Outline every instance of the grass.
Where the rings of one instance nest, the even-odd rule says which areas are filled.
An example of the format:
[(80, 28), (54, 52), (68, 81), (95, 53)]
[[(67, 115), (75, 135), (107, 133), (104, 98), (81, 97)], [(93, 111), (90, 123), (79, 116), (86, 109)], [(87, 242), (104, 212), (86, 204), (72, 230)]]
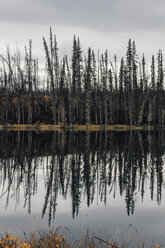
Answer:
[[(0, 131), (5, 130), (12, 131), (10, 130), (17, 131), (31, 131), (35, 130), (44, 131), (59, 131), (63, 130), (78, 131), (120, 131), (139, 130), (154, 130), (155, 128), (154, 126), (139, 126), (119, 125), (95, 125), (91, 124), (81, 125), (76, 124), (74, 125), (65, 125), (61, 123), (57, 125), (47, 124), (38, 123), (34, 124), (12, 124), (0, 125)], [(165, 129), (164, 125), (160, 127), (155, 127), (159, 129)]]
[[(7, 233), (3, 236), (0, 239), (0, 247), (3, 248), (76, 248), (74, 247), (81, 248), (101, 248), (105, 247), (110, 248), (128, 248), (130, 247), (130, 243), (129, 241), (124, 243), (120, 246), (114, 243), (95, 236), (89, 238), (87, 234), (85, 238), (86, 239), (80, 239), (82, 240), (70, 244), (66, 241), (66, 237), (62, 235), (56, 230), (57, 231), (41, 232), (35, 233), (31, 233), (29, 238), (25, 237), (26, 240), (22, 240), (18, 237), (15, 237), (9, 233)], [(162, 246), (156, 243), (151, 246), (146, 248), (163, 248)], [(139, 243), (138, 247), (141, 248), (145, 248), (144, 244)]]

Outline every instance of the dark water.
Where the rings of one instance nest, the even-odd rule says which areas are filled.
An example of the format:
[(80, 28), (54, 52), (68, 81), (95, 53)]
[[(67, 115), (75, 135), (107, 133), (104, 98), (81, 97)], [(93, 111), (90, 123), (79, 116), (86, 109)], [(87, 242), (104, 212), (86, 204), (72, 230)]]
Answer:
[(144, 240), (146, 244), (151, 244), (155, 241), (159, 241), (165, 248), (165, 175), (164, 171), (165, 167), (165, 133), (161, 132), (150, 133), (140, 132), (94, 132), (90, 133), (80, 132), (61, 132), (63, 133), (53, 132), (38, 133), (32, 132), (9, 132), (0, 134), (0, 232), (2, 233), (7, 229), (12, 233), (21, 235), (23, 231), (28, 232), (35, 230), (45, 230), (62, 226), (64, 231), (66, 226), (70, 231), (69, 238), (75, 240), (86, 234), (88, 228), (90, 233), (104, 238), (105, 234), (109, 237), (120, 243), (129, 238), (139, 243)]

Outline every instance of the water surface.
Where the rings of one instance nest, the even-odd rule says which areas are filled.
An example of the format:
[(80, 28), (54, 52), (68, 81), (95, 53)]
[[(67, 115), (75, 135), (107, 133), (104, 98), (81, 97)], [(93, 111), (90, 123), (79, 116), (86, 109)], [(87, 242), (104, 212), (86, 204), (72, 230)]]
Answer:
[(164, 175), (165, 164), (164, 160), (165, 156), (165, 132), (153, 132), (149, 133), (136, 131), (132, 132), (53, 132), (36, 133), (30, 132), (12, 132), (0, 133), (0, 204), (1, 208), (0, 215), (0, 233), (7, 229), (12, 233), (21, 235), (23, 231), (28, 232), (34, 230), (48, 230), (49, 228), (66, 227), (70, 230), (70, 234), (67, 232), (70, 239), (78, 239), (89, 229), (91, 233), (104, 238), (106, 233), (110, 239), (113, 237), (119, 243), (126, 239), (130, 236), (139, 243), (141, 238), (148, 245), (157, 240), (165, 245), (165, 238), (164, 234), (165, 224), (164, 211), (165, 213), (165, 201), (164, 197), (165, 189)]

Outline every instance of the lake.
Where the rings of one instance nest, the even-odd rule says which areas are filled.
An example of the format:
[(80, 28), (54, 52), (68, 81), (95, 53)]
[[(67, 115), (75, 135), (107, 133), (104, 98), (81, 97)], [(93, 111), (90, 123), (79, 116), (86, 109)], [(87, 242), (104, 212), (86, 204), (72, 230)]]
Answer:
[(28, 131), (30, 132), (0, 132), (0, 204), (1, 208), (0, 215), (0, 233), (4, 233), (6, 230), (18, 235), (23, 235), (23, 231), (27, 233), (33, 231), (48, 230), (54, 228), (61, 227), (62, 232), (66, 232), (69, 240), (78, 240), (88, 232), (102, 238), (107, 236), (120, 244), (130, 238), (135, 242), (144, 242), (148, 244), (158, 241), (165, 246), (165, 221), (164, 217), (165, 209), (165, 132), (141, 132), (137, 131), (129, 132), (46, 132), (40, 133)]

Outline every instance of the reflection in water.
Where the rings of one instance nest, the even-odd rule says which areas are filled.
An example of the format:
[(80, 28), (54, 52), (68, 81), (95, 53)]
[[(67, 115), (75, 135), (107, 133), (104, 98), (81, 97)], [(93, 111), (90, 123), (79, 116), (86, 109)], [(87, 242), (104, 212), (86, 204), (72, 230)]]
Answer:
[(143, 202), (146, 187), (150, 187), (151, 201), (156, 196), (157, 203), (161, 204), (161, 195), (163, 184), (163, 171), (165, 147), (164, 132), (153, 133), (133, 132), (94, 132), (90, 133), (80, 132), (45, 133), (39, 134), (30, 132), (16, 132), (0, 133), (0, 183), (1, 197), (6, 197), (6, 209), (13, 198), (16, 206), (18, 206), (20, 199), (20, 191), (23, 190), (24, 194), (24, 207), (27, 208), (29, 213), (31, 212), (31, 198), (36, 195), (38, 191), (38, 175), (41, 170), (44, 180), (45, 191), (43, 193), (45, 196), (42, 209), (42, 216), (49, 213), (49, 225), (55, 217), (58, 195), (62, 195), (65, 200), (71, 194), (72, 202), (72, 214), (73, 218), (78, 215), (82, 200), (85, 198), (87, 206), (91, 205), (95, 199), (102, 202), (106, 205), (109, 194), (115, 198), (117, 192), (125, 196), (126, 211), (128, 215), (133, 214), (135, 210), (137, 194), (140, 194)]

